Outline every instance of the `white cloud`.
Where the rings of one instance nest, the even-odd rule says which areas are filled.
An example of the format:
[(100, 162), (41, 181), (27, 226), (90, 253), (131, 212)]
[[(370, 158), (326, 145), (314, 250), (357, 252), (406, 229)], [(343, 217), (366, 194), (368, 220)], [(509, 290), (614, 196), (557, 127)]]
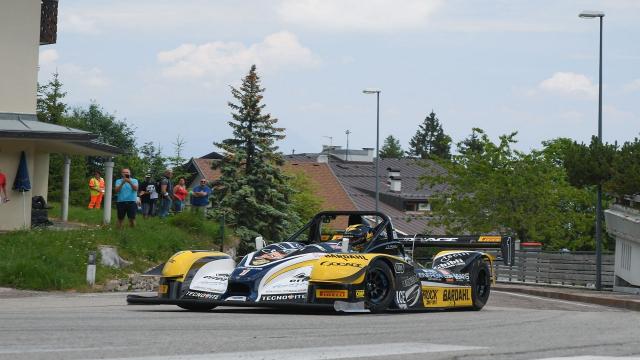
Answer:
[(335, 30), (378, 31), (389, 31), (419, 28), (424, 26), (432, 15), (442, 4), (443, 0), (369, 0), (365, 1), (355, 0), (283, 0), (278, 8), (278, 14), (283, 22), (322, 29)]
[(597, 87), (586, 75), (569, 72), (557, 72), (552, 75), (552, 77), (541, 82), (538, 86), (539, 89), (543, 91), (555, 94), (581, 98), (594, 98), (598, 92)]
[(634, 92), (640, 90), (640, 79), (636, 79), (631, 82), (625, 85), (624, 87), (624, 91), (629, 92)]
[(165, 65), (161, 73), (167, 78), (188, 78), (219, 77), (242, 70), (246, 70), (252, 63), (265, 70), (273, 70), (285, 67), (295, 67), (304, 68), (313, 67), (319, 64), (317, 57), (312, 54), (311, 50), (301, 45), (296, 36), (289, 32), (279, 32), (267, 36), (263, 41), (247, 46), (239, 42), (229, 42), (217, 41), (199, 45), (191, 44), (183, 44), (172, 50), (160, 52), (156, 55), (158, 62)]
[(42, 66), (47, 66), (54, 63), (59, 57), (57, 50), (53, 49), (47, 49), (39, 52), (39, 65)]

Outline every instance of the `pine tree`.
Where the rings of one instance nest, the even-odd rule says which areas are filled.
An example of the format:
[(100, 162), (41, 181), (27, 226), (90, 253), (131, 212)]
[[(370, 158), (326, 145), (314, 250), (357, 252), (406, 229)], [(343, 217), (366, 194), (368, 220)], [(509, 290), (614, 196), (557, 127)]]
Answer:
[(63, 83), (60, 81), (58, 71), (52, 74), (53, 77), (47, 84), (43, 85), (38, 84), (37, 91), (37, 116), (39, 121), (55, 124), (58, 124), (62, 123), (63, 118), (67, 111), (67, 104), (64, 103), (63, 100), (67, 93), (62, 91)]
[(221, 207), (234, 226), (236, 233), (241, 239), (240, 252), (250, 250), (253, 246), (253, 237), (262, 236), (271, 241), (282, 240), (293, 222), (297, 221), (290, 205), (293, 190), (289, 184), (288, 177), (282, 173), (280, 166), (284, 164), (284, 160), (276, 145), (277, 141), (285, 137), (283, 128), (276, 127), (277, 119), (264, 112), (265, 105), (261, 103), (265, 89), (261, 87), (259, 78), (254, 64), (239, 88), (231, 87), (232, 95), (236, 102), (228, 102), (232, 112), (232, 120), (228, 122), (233, 131), (233, 137), (215, 144), (225, 151), (225, 158), (220, 162), (221, 174), (220, 182), (223, 188)]
[(379, 154), (381, 158), (391, 158), (398, 159), (403, 157), (404, 153), (400, 145), (400, 141), (393, 136), (394, 135), (390, 135), (385, 138), (383, 146)]
[(426, 159), (433, 157), (437, 157), (445, 159), (450, 159), (451, 155), (450, 151), (451, 145), (451, 137), (445, 134), (439, 121), (434, 112), (432, 111), (419, 126), (419, 128), (414, 136), (410, 140), (410, 147), (407, 153), (410, 156)]

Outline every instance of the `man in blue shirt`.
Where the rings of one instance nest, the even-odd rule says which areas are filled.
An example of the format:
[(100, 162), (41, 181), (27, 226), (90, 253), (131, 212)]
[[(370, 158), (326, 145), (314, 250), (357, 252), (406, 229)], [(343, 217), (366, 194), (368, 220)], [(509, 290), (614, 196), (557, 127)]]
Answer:
[(137, 204), (136, 204), (138, 188), (138, 181), (131, 177), (131, 173), (129, 169), (125, 168), (121, 170), (121, 179), (116, 180), (114, 190), (117, 195), (116, 203), (118, 223), (118, 228), (122, 228), (125, 215), (128, 217), (130, 226), (135, 227), (135, 220), (137, 209)]
[(192, 211), (197, 213), (202, 212), (203, 216), (206, 216), (206, 208), (209, 203), (209, 197), (212, 191), (210, 187), (206, 185), (208, 184), (206, 179), (200, 179), (200, 183), (192, 189), (191, 200), (191, 207)]

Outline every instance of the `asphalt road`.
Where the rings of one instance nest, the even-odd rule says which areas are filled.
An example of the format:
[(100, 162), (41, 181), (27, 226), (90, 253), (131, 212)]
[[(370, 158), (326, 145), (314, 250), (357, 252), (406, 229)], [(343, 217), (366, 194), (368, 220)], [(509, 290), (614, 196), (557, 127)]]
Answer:
[(192, 313), (170, 306), (126, 306), (124, 294), (49, 294), (13, 293), (0, 291), (0, 359), (142, 359), (146, 360), (205, 359), (342, 359), (350, 358), (397, 359), (547, 359), (551, 358), (590, 359), (636, 356), (640, 359), (640, 313), (592, 305), (514, 294), (493, 292), (489, 303), (481, 312), (461, 311), (444, 311), (416, 313), (363, 314), (299, 313), (257, 309), (220, 308), (207, 313)]

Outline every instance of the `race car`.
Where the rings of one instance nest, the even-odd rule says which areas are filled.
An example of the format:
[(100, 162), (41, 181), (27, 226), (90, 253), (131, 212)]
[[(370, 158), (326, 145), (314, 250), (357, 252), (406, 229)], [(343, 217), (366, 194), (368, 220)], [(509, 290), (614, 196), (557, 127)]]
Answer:
[[(268, 245), (260, 238), (256, 239), (256, 250), (244, 256), (237, 264), (231, 256), (221, 252), (189, 250), (177, 253), (149, 274), (161, 274), (157, 297), (130, 295), (126, 298), (129, 304), (172, 304), (191, 311), (206, 311), (220, 306), (281, 307), (322, 307), (347, 312), (367, 312), (378, 313), (390, 310), (408, 310), (464, 308), (479, 310), (486, 304), (494, 280), (493, 263), (498, 257), (508, 265), (513, 265), (514, 249), (512, 238), (507, 236), (438, 236), (418, 235), (401, 238), (394, 229), (390, 218), (383, 213), (362, 211), (325, 211), (317, 214), (302, 228), (285, 241)], [(412, 258), (416, 250), (425, 247), (447, 248), (434, 256), (430, 267), (425, 267)], [(499, 249), (495, 256), (480, 249)]]

